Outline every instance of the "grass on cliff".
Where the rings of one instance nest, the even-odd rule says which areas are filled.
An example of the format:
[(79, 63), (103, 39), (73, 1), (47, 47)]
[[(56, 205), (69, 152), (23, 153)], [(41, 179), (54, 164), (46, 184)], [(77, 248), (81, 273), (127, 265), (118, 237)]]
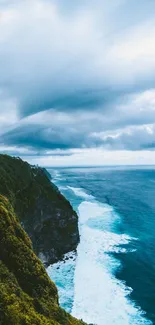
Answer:
[[(55, 261), (54, 258), (60, 258), (71, 249), (75, 249), (79, 240), (78, 233), (78, 218), (76, 213), (72, 208), (69, 202), (59, 191), (57, 187), (53, 184), (49, 178), (48, 172), (45, 169), (33, 166), (22, 160), (22, 159), (0, 154), (0, 194), (1, 194), (8, 198), (12, 205), (18, 218), (31, 238), (33, 243), (33, 247), (37, 255), (41, 252), (46, 256), (49, 264), (49, 252), (53, 250), (54, 252), (50, 261), (51, 262)], [(77, 238), (73, 239), (73, 234), (77, 234)], [(56, 218), (59, 213), (60, 218)]]
[(19, 158), (9, 156), (0, 154), (0, 193), (8, 198), (13, 206), (19, 218), (22, 216), (22, 220), (26, 214), (30, 211), (34, 209), (37, 199), (40, 195), (47, 200), (54, 202), (59, 204), (59, 207), (65, 208), (66, 207), (71, 207), (70, 203), (65, 198), (59, 191), (55, 185), (51, 183), (51, 182), (47, 175), (47, 171), (41, 168), (34, 166), (29, 165), (28, 163)]
[(77, 320), (67, 313), (59, 306), (57, 289), (55, 285), (48, 276), (44, 267), (33, 251), (31, 242), (28, 236), (23, 229), (15, 215), (14, 210), (8, 200), (4, 196), (0, 195), (0, 325), (80, 325), (84, 324), (83, 322)]

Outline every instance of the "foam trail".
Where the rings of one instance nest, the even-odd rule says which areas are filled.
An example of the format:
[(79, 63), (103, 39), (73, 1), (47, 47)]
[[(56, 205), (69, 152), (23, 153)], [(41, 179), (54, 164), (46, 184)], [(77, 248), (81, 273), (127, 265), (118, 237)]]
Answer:
[(78, 253), (74, 281), (74, 301), (72, 311), (73, 315), (78, 318), (82, 318), (85, 322), (98, 325), (141, 325), (152, 324), (150, 321), (146, 320), (142, 311), (134, 305), (128, 297), (132, 290), (114, 276), (114, 272), (120, 265), (119, 261), (115, 259), (112, 255), (106, 253), (117, 252), (126, 252), (128, 248), (121, 248), (122, 244), (127, 246), (130, 241), (135, 239), (125, 234), (119, 234), (109, 231), (103, 231), (91, 228), (88, 225), (91, 218), (97, 218), (102, 215), (106, 222), (107, 214), (109, 219), (109, 228), (111, 222), (114, 222), (115, 218), (119, 218), (112, 208), (107, 205), (102, 205), (96, 202), (82, 202), (79, 207), (79, 220), (81, 240), (78, 249)]
[(85, 200), (79, 205), (79, 227), (81, 238), (79, 246), (78, 244), (77, 260), (68, 260), (65, 262), (59, 262), (52, 266), (48, 272), (50, 276), (56, 283), (59, 291), (60, 303), (68, 312), (72, 312), (73, 316), (85, 320), (88, 324), (103, 325), (149, 325), (153, 323), (146, 319), (144, 314), (140, 308), (136, 307), (130, 299), (130, 294), (133, 289), (128, 287), (121, 281), (116, 279), (115, 272), (121, 265), (120, 261), (113, 257), (111, 253), (123, 253), (134, 252), (134, 249), (129, 249), (128, 244), (136, 239), (124, 234), (117, 234), (115, 231), (115, 225), (122, 221), (120, 217), (109, 204), (101, 204), (92, 196), (86, 193), (80, 188), (76, 188), (68, 186), (67, 188), (73, 192), (77, 196)]
[(58, 262), (51, 265), (47, 268), (47, 272), (50, 278), (56, 283), (59, 293), (59, 300), (60, 304), (67, 312), (71, 312), (74, 296), (74, 289), (73, 291), (74, 285), (74, 281), (75, 261), (76, 257), (75, 252), (71, 252), (67, 254), (66, 253), (63, 260)]
[(85, 199), (90, 199), (88, 200), (93, 199), (95, 198), (93, 196), (86, 193), (83, 189), (79, 188), (71, 187), (72, 186), (68, 186), (66, 187), (73, 191), (75, 195)]
[(57, 181), (65, 180), (64, 176), (62, 179), (60, 172), (56, 170), (51, 170), (53, 171), (49, 171), (52, 177), (52, 182), (54, 181), (58, 182)]

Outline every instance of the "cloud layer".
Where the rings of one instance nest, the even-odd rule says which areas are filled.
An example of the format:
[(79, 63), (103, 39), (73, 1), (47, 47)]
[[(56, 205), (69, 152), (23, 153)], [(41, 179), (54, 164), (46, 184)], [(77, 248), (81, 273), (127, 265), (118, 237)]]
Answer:
[(0, 1), (0, 114), (0, 145), (12, 153), (12, 148), (22, 154), (22, 148), (34, 154), (48, 154), (49, 150), (65, 150), (93, 148), (101, 148), (108, 150), (153, 150), (155, 146), (155, 24), (154, 20), (155, 6), (154, 1), (143, 0), (139, 3), (125, 0), (93, 1), (69, 1), (41, 0), (19, 1)]

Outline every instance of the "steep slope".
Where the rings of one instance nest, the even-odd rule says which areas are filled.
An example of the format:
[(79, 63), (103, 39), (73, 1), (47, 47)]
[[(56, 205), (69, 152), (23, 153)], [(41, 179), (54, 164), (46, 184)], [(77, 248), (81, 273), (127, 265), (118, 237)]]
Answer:
[(47, 275), (43, 265), (33, 252), (31, 242), (28, 236), (23, 229), (15, 215), (12, 207), (7, 198), (0, 195), (0, 325), (80, 325), (85, 324), (82, 322), (75, 319), (59, 307), (57, 290), (55, 284), (51, 281)]
[(70, 204), (59, 191), (57, 187), (50, 181), (47, 170), (38, 167), (32, 166), (18, 158), (14, 158), (6, 155), (0, 155), (0, 193), (9, 199), (22, 225), (32, 240), (34, 250), (39, 257), (47, 264), (52, 263), (61, 258), (66, 253), (76, 248), (79, 241), (78, 222), (78, 218), (76, 213), (72, 208)]

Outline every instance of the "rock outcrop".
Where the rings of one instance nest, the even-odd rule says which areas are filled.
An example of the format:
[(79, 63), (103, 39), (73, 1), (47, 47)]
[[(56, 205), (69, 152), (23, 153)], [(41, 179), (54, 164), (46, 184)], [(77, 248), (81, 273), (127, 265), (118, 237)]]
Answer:
[(78, 222), (78, 218), (76, 213), (72, 208), (70, 204), (51, 181), (48, 172), (44, 169), (38, 167), (32, 166), (18, 158), (11, 157), (6, 155), (0, 155), (0, 193), (9, 199), (23, 227), (31, 239), (35, 253), (39, 256), (46, 265), (48, 265), (62, 258), (64, 254), (76, 248), (79, 241)]

